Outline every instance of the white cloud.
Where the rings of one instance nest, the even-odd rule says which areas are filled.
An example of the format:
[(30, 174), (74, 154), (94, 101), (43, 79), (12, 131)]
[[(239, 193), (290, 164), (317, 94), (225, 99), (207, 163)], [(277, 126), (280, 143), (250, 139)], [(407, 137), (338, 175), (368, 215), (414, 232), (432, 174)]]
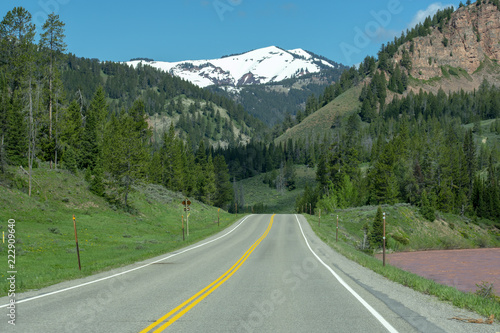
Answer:
[(379, 27), (376, 33), (375, 41), (378, 43), (380, 42), (384, 42), (388, 40), (391, 41), (397, 36), (398, 38), (401, 34), (402, 33), (392, 29), (387, 29), (383, 27)]
[(440, 10), (453, 6), (453, 4), (447, 4), (443, 5), (441, 2), (437, 2), (432, 4), (427, 7), (427, 9), (418, 11), (416, 15), (413, 18), (411, 22), (408, 26), (410, 29), (414, 27), (419, 23), (423, 23), (425, 19), (429, 16), (432, 18), (437, 11)]

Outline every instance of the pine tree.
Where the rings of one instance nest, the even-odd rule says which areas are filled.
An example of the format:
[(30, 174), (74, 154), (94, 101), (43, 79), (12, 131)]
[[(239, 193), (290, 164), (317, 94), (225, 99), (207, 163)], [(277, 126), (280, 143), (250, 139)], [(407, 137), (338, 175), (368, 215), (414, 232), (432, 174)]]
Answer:
[(174, 191), (182, 191), (184, 188), (184, 183), (185, 179), (189, 176), (183, 164), (184, 144), (179, 138), (175, 138), (174, 143), (174, 149), (172, 155), (172, 168), (173, 166), (172, 180), (171, 184)]
[(208, 158), (204, 172), (205, 176), (205, 187), (204, 191), (205, 195), (202, 201), (209, 205), (213, 205), (216, 198), (216, 193), (217, 189), (216, 184), (216, 178), (212, 155), (209, 153)]
[(370, 201), (376, 204), (387, 203), (391, 204), (396, 203), (399, 194), (398, 192), (397, 181), (394, 174), (394, 167), (396, 160), (393, 142), (389, 142), (384, 148), (379, 158), (375, 163), (374, 167), (369, 174), (370, 190)]
[(284, 176), (287, 189), (290, 191), (294, 190), (296, 187), (296, 178), (295, 167), (292, 159), (290, 159), (286, 162), (285, 167)]
[(7, 160), (5, 154), (5, 144), (4, 144), (7, 128), (7, 114), (10, 108), (9, 96), (8, 91), (6, 79), (4, 73), (0, 70), (0, 172), (3, 174), (5, 171)]
[(216, 194), (214, 200), (214, 205), (218, 207), (222, 208), (229, 202), (230, 202), (233, 196), (233, 190), (232, 185), (230, 181), (230, 176), (228, 172), (227, 165), (223, 156), (217, 155), (214, 159), (214, 168), (215, 178)]
[(77, 101), (70, 102), (70, 104), (61, 120), (61, 144), (63, 148), (63, 162), (68, 162), (66, 159), (66, 151), (71, 150), (72, 158), (76, 164), (77, 168), (80, 164), (80, 157), (81, 143), (83, 132), (82, 119), (80, 111), (80, 107)]
[(197, 166), (195, 163), (195, 158), (192, 150), (192, 146), (189, 140), (184, 145), (184, 154), (182, 154), (182, 161), (184, 173), (183, 182), (183, 193), (187, 196), (191, 196), (195, 194), (197, 182)]
[(105, 95), (103, 87), (101, 85), (97, 90), (90, 104), (85, 120), (85, 124), (81, 144), (81, 167), (93, 169), (96, 164), (96, 162), (101, 150), (104, 138), (105, 128), (108, 111), (108, 106), (105, 100)]
[(369, 238), (370, 244), (373, 248), (378, 248), (382, 246), (383, 244), (383, 213), (381, 207), (382, 206), (379, 206), (374, 220), (372, 224), (372, 226)]
[(95, 167), (93, 171), (93, 176), (91, 179), (89, 187), (90, 191), (98, 196), (104, 196), (105, 192), (105, 190), (103, 180), (103, 170), (102, 163), (98, 160)]
[(420, 212), (428, 221), (433, 222), (435, 219), (435, 211), (430, 202), (428, 198), (428, 196), (426, 191), (425, 188), (421, 195)]
[(77, 156), (77, 154), (72, 146), (69, 146), (65, 151), (63, 157), (63, 163), (65, 168), (70, 171), (74, 174), (76, 174), (78, 169)]
[[(52, 13), (48, 15), (48, 17), (42, 28), (45, 31), (41, 34), (40, 41), (40, 47), (44, 53), (48, 55), (48, 69), (46, 77), (48, 84), (48, 103), (49, 125), (49, 140), (52, 140), (53, 134), (53, 113), (55, 97), (56, 92), (54, 88), (60, 86), (57, 81), (59, 81), (59, 74), (57, 70), (57, 63), (58, 59), (66, 49), (66, 45), (64, 41), (64, 23), (59, 20), (59, 15)], [(56, 148), (54, 151), (54, 159), (57, 167), (57, 134), (55, 135), (56, 145), (55, 143)]]
[(470, 129), (466, 134), (464, 138), (463, 151), (464, 151), (465, 159), (464, 158), (465, 167), (467, 191), (467, 197), (470, 198), (472, 191), (474, 174), (475, 174), (477, 166), (476, 167), (477, 162), (476, 153), (476, 148), (474, 144), (473, 134)]
[(6, 127), (5, 139), (4, 146), (6, 159), (9, 164), (27, 166), (28, 164), (27, 158), (28, 144), (27, 126), (25, 121), (25, 117), (21, 111), (23, 108), (22, 106), (20, 92), (16, 91), (13, 96), (11, 104), (7, 110), (6, 121), (7, 126)]
[[(10, 101), (5, 120), (5, 139), (0, 150), (5, 149), (5, 156), (7, 161), (19, 165), (29, 166), (29, 194), (31, 194), (31, 171), (36, 150), (36, 133), (34, 125), (33, 97), (35, 56), (33, 45), (35, 34), (35, 26), (32, 22), (32, 15), (22, 7), (16, 7), (7, 13), (0, 24), (0, 40), (2, 52), (2, 60), (6, 61), (6, 76), (10, 92)], [(24, 122), (26, 117), (29, 123)]]
[[(106, 124), (109, 111), (109, 107), (106, 101), (105, 91), (103, 87), (99, 86), (89, 106), (88, 114), (87, 119), (91, 118), (94, 123), (97, 134), (96, 138), (98, 147), (102, 143)], [(141, 120), (133, 118), (133, 120), (139, 121)], [(133, 107), (131, 111), (134, 112), (134, 107)], [(137, 104), (134, 102), (134, 106)], [(141, 126), (145, 127), (143, 125), (138, 125)], [(142, 103), (142, 108), (144, 105)], [(143, 122), (138, 122), (140, 124)]]
[(176, 148), (174, 144), (175, 133), (172, 122), (169, 131), (163, 133), (163, 143), (160, 150), (160, 155), (162, 175), (162, 183), (165, 187), (169, 189), (173, 189), (172, 183), (174, 180), (174, 175), (173, 156), (173, 152)]
[(363, 100), (362, 105), (359, 112), (359, 115), (363, 121), (368, 122), (370, 123), (375, 117), (375, 111), (371, 104), (370, 98), (366, 98), (368, 99)]
[(135, 118), (136, 112), (140, 114), (144, 115), (144, 109), (129, 114), (123, 111), (117, 117), (113, 115), (103, 138), (102, 152), (105, 169), (111, 174), (114, 185), (117, 192), (117, 200), (126, 207), (129, 207), (128, 197), (132, 189), (132, 185), (141, 179), (145, 178), (146, 171), (145, 169), (149, 162), (149, 137), (144, 135), (141, 129), (147, 126), (145, 118), (141, 117)]
[(206, 194), (207, 177), (206, 173), (207, 165), (207, 159), (205, 147), (203, 140), (200, 143), (194, 159), (195, 167), (196, 172), (192, 176), (196, 179), (195, 188), (195, 195), (196, 199), (203, 201), (206, 197), (207, 193)]

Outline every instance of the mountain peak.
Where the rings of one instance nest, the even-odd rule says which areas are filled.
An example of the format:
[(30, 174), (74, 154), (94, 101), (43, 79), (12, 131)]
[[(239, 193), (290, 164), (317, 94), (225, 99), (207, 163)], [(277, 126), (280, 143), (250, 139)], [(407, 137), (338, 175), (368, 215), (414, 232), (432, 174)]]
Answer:
[[(291, 78), (296, 78), (311, 73), (317, 73), (325, 69), (337, 68), (338, 64), (325, 58), (317, 56), (300, 48), (287, 51), (276, 46), (270, 46), (243, 53), (225, 56), (218, 59), (202, 60), (189, 60), (178, 62), (147, 62), (147, 64), (189, 81), (201, 87), (213, 85), (224, 85), (239, 86), (253, 84), (261, 84), (280, 81)], [(126, 62), (135, 67), (141, 60)]]

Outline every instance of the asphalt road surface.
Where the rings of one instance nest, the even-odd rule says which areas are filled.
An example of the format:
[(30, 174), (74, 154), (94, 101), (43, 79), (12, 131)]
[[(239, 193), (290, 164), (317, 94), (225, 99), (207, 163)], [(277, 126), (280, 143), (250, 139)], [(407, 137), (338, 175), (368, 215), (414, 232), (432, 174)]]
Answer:
[(8, 298), (0, 298), (0, 332), (208, 332), (480, 332), (500, 332), (499, 325), (471, 325), (449, 319), (455, 316), (467, 317), (478, 316), (453, 307), (388, 281), (337, 254), (317, 238), (303, 217), (296, 215), (251, 215), (211, 238), (181, 250), (143, 262), (83, 279), (61, 283), (41, 290), (16, 295), (16, 326), (8, 324)]

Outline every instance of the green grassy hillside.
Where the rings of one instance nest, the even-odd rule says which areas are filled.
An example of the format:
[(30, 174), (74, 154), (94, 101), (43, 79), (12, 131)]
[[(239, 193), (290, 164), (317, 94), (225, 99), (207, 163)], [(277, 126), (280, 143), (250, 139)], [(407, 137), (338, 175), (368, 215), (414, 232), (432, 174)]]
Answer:
[(262, 174), (255, 177), (242, 180), (236, 185), (243, 188), (245, 204), (250, 207), (256, 205), (265, 205), (265, 211), (271, 213), (295, 213), (295, 203), (297, 196), (301, 195), (306, 185), (315, 187), (315, 170), (304, 166), (297, 166), (295, 170), (296, 174), (296, 189), (292, 191), (285, 190), (281, 193), (274, 188), (270, 188), (269, 185), (264, 183), (264, 180), (267, 174)]
[(352, 88), (339, 96), (331, 102), (312, 114), (306, 118), (299, 124), (288, 130), (282, 135), (275, 140), (276, 143), (285, 142), (290, 138), (294, 140), (305, 139), (309, 136), (315, 137), (318, 135), (323, 136), (324, 134), (329, 132), (337, 117), (353, 112), (359, 109), (360, 106), (359, 97), (363, 86), (359, 85)]
[[(437, 218), (434, 222), (430, 222), (423, 218), (416, 207), (406, 204), (397, 204), (393, 206), (385, 205), (381, 209), (386, 212), (387, 247), (391, 251), (410, 251), (440, 249), (456, 249), (490, 247), (500, 247), (500, 224), (487, 220), (471, 219), (452, 214), (437, 213)], [(377, 206), (360, 207), (338, 210), (330, 214), (321, 214), (321, 232), (326, 237), (335, 239), (336, 223), (337, 214), (339, 217), (339, 238), (353, 247), (358, 248), (362, 246), (364, 233), (362, 228), (366, 225), (371, 227), (377, 210)], [(319, 217), (310, 217), (317, 222)]]
[[(26, 194), (27, 176), (19, 169), (11, 169), (13, 177), (0, 185), (0, 230), (4, 232), (7, 240), (9, 219), (15, 219), (16, 281), (17, 292), (41, 288), (64, 280), (77, 278), (124, 265), (165, 253), (198, 241), (225, 228), (236, 220), (237, 216), (220, 211), (220, 228), (217, 224), (217, 209), (192, 200), (189, 222), (189, 237), (183, 242), (181, 223), (181, 216), (185, 214), (181, 203), (184, 198), (180, 194), (171, 192), (158, 185), (141, 185), (131, 194), (133, 213), (126, 213), (108, 205), (102, 198), (93, 195), (87, 190), (88, 185), (83, 179), (83, 175), (76, 176), (64, 170), (49, 170), (46, 166), (34, 170), (34, 193), (31, 198)], [(5, 260), (0, 261), (0, 278), (4, 278), (7, 271), (7, 242), (0, 244), (0, 252)], [(78, 270), (73, 221), (73, 213), (76, 219), (82, 270)], [(5, 283), (0, 291), (0, 296), (5, 295), (8, 288)]]

